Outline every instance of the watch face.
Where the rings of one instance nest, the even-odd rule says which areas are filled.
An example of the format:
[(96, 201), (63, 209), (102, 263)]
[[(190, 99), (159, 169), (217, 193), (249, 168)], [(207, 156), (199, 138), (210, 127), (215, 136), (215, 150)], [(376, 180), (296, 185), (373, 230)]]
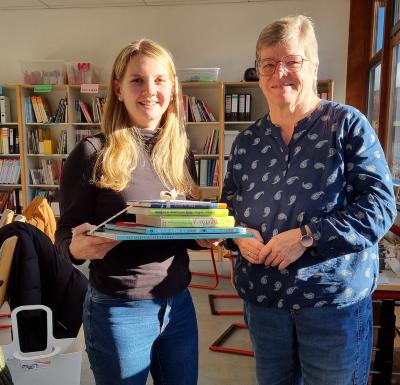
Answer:
[(313, 238), (311, 236), (307, 235), (303, 235), (301, 239), (301, 243), (304, 247), (308, 247), (307, 248), (312, 246), (313, 244)]

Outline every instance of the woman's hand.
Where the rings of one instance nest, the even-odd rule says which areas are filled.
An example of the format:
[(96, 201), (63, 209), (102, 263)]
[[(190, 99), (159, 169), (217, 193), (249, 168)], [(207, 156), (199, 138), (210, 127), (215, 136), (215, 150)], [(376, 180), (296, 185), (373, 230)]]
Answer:
[(262, 249), (259, 254), (260, 263), (276, 267), (280, 270), (284, 269), (299, 258), (300, 258), (306, 249), (300, 242), (301, 236), (300, 228), (296, 228), (278, 234), (270, 239)]
[(196, 239), (196, 241), (201, 247), (210, 248), (218, 246), (220, 242), (222, 242), (223, 239)]
[(260, 252), (264, 246), (264, 241), (260, 234), (257, 230), (251, 228), (247, 228), (247, 233), (255, 234), (255, 238), (237, 238), (233, 240), (239, 248), (241, 254), (245, 259), (254, 264), (260, 264), (259, 255)]
[(107, 252), (120, 243), (120, 241), (99, 237), (85, 235), (88, 231), (95, 227), (95, 226), (88, 223), (84, 223), (74, 228), (72, 232), (72, 239), (69, 248), (70, 252), (75, 259), (84, 260), (103, 259)]

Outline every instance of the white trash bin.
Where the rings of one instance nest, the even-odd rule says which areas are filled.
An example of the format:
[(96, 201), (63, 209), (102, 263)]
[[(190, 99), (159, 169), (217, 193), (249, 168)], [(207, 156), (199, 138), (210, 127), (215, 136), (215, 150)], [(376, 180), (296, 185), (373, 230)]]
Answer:
[[(12, 343), (2, 346), (7, 364), (9, 368), (15, 385), (79, 385), (80, 383), (82, 356), (82, 348), (77, 338), (57, 339), (53, 337), (53, 327), (52, 312), (50, 308), (42, 305), (18, 306), (11, 313), (11, 319), (13, 338)], [(29, 310), (42, 310), (47, 312), (47, 346), (45, 350), (37, 352), (31, 352), (25, 353), (21, 352), (18, 335), (17, 318), (17, 314), (21, 311), (26, 311)]]

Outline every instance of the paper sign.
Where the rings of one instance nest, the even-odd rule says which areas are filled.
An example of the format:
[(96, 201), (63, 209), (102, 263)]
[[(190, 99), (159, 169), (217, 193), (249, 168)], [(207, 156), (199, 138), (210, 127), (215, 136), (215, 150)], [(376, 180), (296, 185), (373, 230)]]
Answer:
[(81, 93), (98, 93), (99, 91), (99, 84), (81, 84)]
[(43, 84), (41, 85), (35, 85), (34, 88), (34, 92), (39, 93), (51, 92), (52, 90), (52, 85), (50, 84)]

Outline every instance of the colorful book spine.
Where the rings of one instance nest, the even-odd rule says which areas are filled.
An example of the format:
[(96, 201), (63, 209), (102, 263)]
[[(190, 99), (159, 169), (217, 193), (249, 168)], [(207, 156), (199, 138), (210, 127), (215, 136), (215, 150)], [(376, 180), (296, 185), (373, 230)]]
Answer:
[(211, 202), (205, 201), (195, 201), (177, 200), (173, 201), (157, 200), (142, 200), (138, 201), (128, 201), (127, 204), (133, 206), (145, 207), (156, 208), (227, 208), (226, 203)]
[(218, 217), (213, 216), (205, 217), (163, 216), (150, 216), (138, 214), (136, 216), (136, 223), (149, 226), (156, 227), (234, 227), (234, 219), (232, 216)]
[(235, 233), (242, 234), (246, 233), (246, 228), (242, 227), (221, 227), (217, 228), (203, 227), (193, 227), (179, 228), (173, 227), (169, 228), (155, 227), (147, 227), (138, 225), (133, 222), (118, 222), (115, 224), (107, 224), (103, 227), (106, 229), (115, 230), (134, 233), (147, 234), (200, 234), (209, 233), (228, 234)]
[(224, 217), (229, 215), (229, 210), (216, 208), (217, 209), (207, 208), (202, 209), (194, 208), (195, 209), (187, 208), (148, 208), (133, 206), (128, 208), (127, 212), (131, 214), (140, 214), (154, 216), (192, 216), (196, 217), (205, 216), (211, 216)]
[(101, 231), (97, 231), (87, 234), (94, 236), (101, 237), (123, 241), (124, 240), (165, 240), (188, 239), (208, 239), (231, 238), (254, 238), (254, 234), (248, 233), (234, 233), (226, 234), (222, 237), (220, 236), (221, 234), (214, 233), (194, 234), (136, 234), (117, 231), (113, 230), (106, 231), (108, 232)]

